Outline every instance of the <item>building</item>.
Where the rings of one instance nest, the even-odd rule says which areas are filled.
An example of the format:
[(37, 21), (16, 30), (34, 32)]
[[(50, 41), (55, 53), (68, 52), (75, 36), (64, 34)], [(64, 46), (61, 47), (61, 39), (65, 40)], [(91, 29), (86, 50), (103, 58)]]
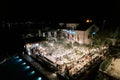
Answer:
[(60, 24), (61, 28), (59, 29), (53, 30), (49, 30), (46, 32), (41, 33), (44, 34), (41, 36), (48, 38), (61, 38), (68, 39), (66, 40), (73, 42), (71, 43), (76, 42), (77, 42), (81, 44), (91, 44), (92, 43), (92, 39), (93, 37), (99, 29), (95, 24), (91, 23), (79, 24), (81, 23), (65, 23), (61, 26)]
[(94, 34), (95, 36), (96, 32), (100, 29), (94, 24), (89, 24), (85, 25), (87, 24), (82, 25), (84, 24), (74, 23), (66, 23), (66, 29), (62, 29), (62, 36), (72, 42), (77, 42), (81, 44), (91, 44), (93, 36)]

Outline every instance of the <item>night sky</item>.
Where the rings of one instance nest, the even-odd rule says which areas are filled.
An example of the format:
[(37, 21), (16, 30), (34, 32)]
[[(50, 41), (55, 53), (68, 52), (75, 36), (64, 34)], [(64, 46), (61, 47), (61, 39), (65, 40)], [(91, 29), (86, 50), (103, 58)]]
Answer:
[(38, 1), (26, 1), (18, 0), (12, 1), (8, 0), (10, 1), (5, 1), (1, 3), (1, 12), (0, 17), (1, 20), (12, 21), (20, 21), (25, 20), (25, 21), (29, 20), (38, 21), (44, 20), (49, 21), (49, 20), (58, 21), (79, 21), (81, 16), (92, 16), (97, 18), (98, 19), (108, 19), (113, 21), (111, 22), (119, 22), (120, 15), (120, 2), (119, 0), (109, 1), (89, 1), (91, 0), (87, 1), (87, 0), (77, 2), (73, 1), (66, 2), (64, 1)]
[[(34, 0), (33, 1), (21, 0), (13, 0), (15, 1), (8, 0), (4, 0), (4, 2), (0, 2), (0, 22), (15, 22), (32, 21), (36, 22), (35, 21), (39, 22), (43, 21), (50, 22), (48, 21), (59, 22), (79, 22), (83, 16), (88, 17), (94, 18), (97, 21), (108, 20), (110, 26), (111, 24), (114, 28), (115, 27), (114, 25), (118, 26), (120, 25), (119, 21), (120, 17), (120, 2), (119, 0), (115, 0), (111, 1), (112, 0), (101, 1), (103, 0), (97, 1), (99, 0), (94, 1), (88, 0), (89, 1), (84, 0), (80, 1), (81, 0), (75, 1), (71, 1), (69, 0), (68, 2), (55, 0), (51, 2), (51, 0), (42, 2), (44, 1), (39, 0), (39, 2)], [(3, 43), (4, 42), (8, 42), (5, 44), (9, 44), (8, 49), (9, 51), (9, 47), (11, 47), (13, 41), (14, 42), (15, 47), (16, 46), (19, 46), (16, 44), (20, 42), (20, 40), (16, 40), (19, 36), (16, 34), (13, 33), (9, 34), (9, 31), (8, 34), (1, 34), (3, 38), (2, 39), (3, 42), (1, 43), (3, 45), (3, 49), (6, 49), (6, 45), (5, 47)], [(12, 38), (9, 39), (9, 35), (12, 35)], [(7, 36), (7, 40), (5, 37), (3, 36)], [(10, 40), (12, 41), (12, 42), (7, 41)], [(14, 49), (14, 47), (10, 49)], [(102, 24), (104, 23), (99, 23)], [(83, 1), (85, 2), (82, 2)]]

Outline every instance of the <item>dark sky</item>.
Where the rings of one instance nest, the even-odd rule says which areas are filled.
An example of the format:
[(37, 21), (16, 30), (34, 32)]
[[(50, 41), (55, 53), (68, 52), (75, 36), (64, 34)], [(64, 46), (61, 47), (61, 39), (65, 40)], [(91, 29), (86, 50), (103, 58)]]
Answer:
[(109, 18), (114, 20), (114, 22), (119, 20), (120, 16), (120, 2), (119, 0), (107, 1), (103, 0), (97, 1), (86, 0), (77, 2), (73, 1), (66, 2), (64, 1), (52, 1), (54, 2), (48, 1), (43, 1), (45, 2), (39, 1), (39, 2), (34, 0), (32, 1), (28, 0), (30, 1), (15, 0), (15, 1), (8, 0), (10, 1), (5, 1), (1, 3), (1, 16), (0, 14), (1, 19), (16, 20), (37, 20), (44, 19), (63, 20), (67, 19), (70, 20), (70, 19), (79, 20), (80, 17), (83, 16), (98, 16), (96, 17), (101, 19), (104, 18), (110, 19)]

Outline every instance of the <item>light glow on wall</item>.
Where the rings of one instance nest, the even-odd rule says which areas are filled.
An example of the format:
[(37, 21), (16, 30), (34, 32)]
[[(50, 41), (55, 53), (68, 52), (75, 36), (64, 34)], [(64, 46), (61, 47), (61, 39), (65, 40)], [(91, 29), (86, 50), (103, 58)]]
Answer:
[(29, 66), (25, 66), (24, 69), (25, 70), (29, 69), (31, 67)]
[(18, 59), (19, 57), (20, 56), (15, 56), (15, 59)]
[(43, 80), (41, 79), (43, 78), (39, 77), (35, 80)]
[(28, 75), (30, 76), (35, 74), (35, 71), (31, 71)]
[(18, 59), (17, 62), (21, 62), (22, 60), (23, 59)]
[(22, 65), (26, 65), (25, 61), (24, 63), (23, 61)]

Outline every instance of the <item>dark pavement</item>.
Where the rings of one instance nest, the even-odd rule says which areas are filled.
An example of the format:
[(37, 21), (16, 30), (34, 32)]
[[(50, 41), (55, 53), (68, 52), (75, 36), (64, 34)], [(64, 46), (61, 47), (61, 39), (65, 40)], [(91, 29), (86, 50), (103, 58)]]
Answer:
[(0, 65), (0, 80), (47, 80), (44, 76), (35, 69), (28, 63), (23, 59), (19, 56), (19, 58), (16, 54), (16, 56), (14, 56), (6, 61), (5, 63), (1, 64)]

